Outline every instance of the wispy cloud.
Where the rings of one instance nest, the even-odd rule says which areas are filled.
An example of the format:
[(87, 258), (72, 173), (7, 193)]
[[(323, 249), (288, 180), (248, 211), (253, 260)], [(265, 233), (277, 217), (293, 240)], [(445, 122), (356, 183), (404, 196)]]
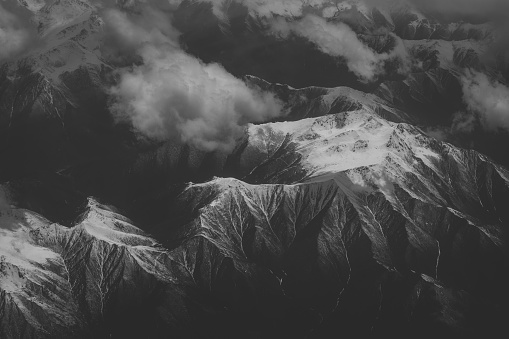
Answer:
[(505, 85), (499, 82), (491, 80), (488, 76), (482, 73), (473, 71), (469, 71), (462, 77), (463, 99), (470, 111), (478, 115), (484, 128), (493, 130), (500, 129), (504, 129), (509, 131), (509, 88)]
[[(290, 16), (294, 17), (298, 16), (302, 16), (305, 8), (314, 8), (335, 7), (340, 0), (197, 0), (200, 2), (210, 3), (215, 14), (219, 17), (223, 16), (223, 11), (227, 8), (229, 3), (233, 1), (245, 5), (251, 13), (261, 17), (272, 18), (274, 15), (279, 16)], [(182, 2), (182, 0), (168, 0), (172, 3), (177, 4)]]
[(290, 34), (295, 34), (308, 40), (317, 46), (322, 52), (335, 57), (341, 57), (345, 59), (346, 63), (350, 70), (364, 80), (370, 81), (383, 73), (383, 62), (391, 58), (399, 58), (405, 61), (401, 64), (406, 64), (406, 50), (402, 43), (397, 39), (398, 45), (389, 53), (377, 53), (361, 41), (359, 39), (356, 33), (347, 25), (341, 22), (329, 22), (322, 18), (315, 15), (309, 14), (300, 19), (294, 20), (290, 20), (283, 18), (277, 18), (272, 21), (271, 29), (274, 33), (283, 38), (288, 38)]

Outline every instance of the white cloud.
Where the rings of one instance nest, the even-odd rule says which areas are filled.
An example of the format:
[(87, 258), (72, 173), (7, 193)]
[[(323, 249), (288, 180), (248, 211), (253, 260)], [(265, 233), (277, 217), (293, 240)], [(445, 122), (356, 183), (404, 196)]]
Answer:
[(0, 62), (13, 58), (25, 50), (31, 38), (30, 31), (24, 27), (17, 16), (3, 7), (1, 3), (0, 4)]
[[(351, 71), (358, 75), (363, 80), (372, 80), (382, 73), (383, 61), (393, 58), (401, 59), (400, 72), (405, 73), (409, 68), (408, 56), (405, 47), (398, 37), (393, 36), (397, 41), (395, 49), (389, 53), (378, 54), (358, 39), (357, 34), (346, 24), (339, 22), (329, 22), (317, 15), (306, 14), (305, 8), (314, 8), (321, 11), (326, 17), (331, 17), (337, 12), (337, 4), (343, 1), (327, 0), (233, 0), (246, 6), (252, 15), (266, 19), (266, 23), (270, 25), (270, 31), (282, 38), (288, 38), (292, 33), (305, 38), (316, 45), (322, 52), (335, 57), (343, 57)], [(227, 4), (231, 1), (219, 0), (199, 0), (211, 4), (214, 14), (220, 19), (225, 16), (224, 11), (228, 8)], [(172, 0), (178, 2), (181, 0)]]
[(473, 71), (468, 71), (462, 79), (463, 91), (463, 98), (469, 109), (479, 115), (481, 122), (485, 128), (494, 130), (501, 128), (509, 131), (509, 88), (503, 84), (489, 79), (485, 74)]
[(359, 76), (362, 80), (372, 80), (382, 73), (383, 61), (396, 57), (401, 58), (406, 65), (407, 56), (405, 47), (398, 38), (396, 48), (390, 53), (386, 53), (378, 54), (359, 40), (357, 34), (346, 24), (339, 22), (329, 22), (322, 18), (314, 15), (306, 15), (302, 19), (290, 21), (283, 18), (278, 18), (273, 21), (271, 29), (276, 34), (283, 38), (287, 38), (292, 33), (305, 38), (316, 45), (322, 52), (335, 57), (343, 57), (350, 70)]
[(132, 18), (123, 13), (114, 10), (104, 16), (113, 33), (123, 45), (136, 49), (143, 61), (142, 65), (120, 72), (120, 82), (110, 90), (115, 102), (111, 107), (118, 117), (128, 118), (137, 130), (148, 137), (158, 140), (170, 139), (191, 144), (201, 149), (209, 151), (215, 150), (228, 151), (234, 147), (236, 139), (243, 131), (243, 126), (251, 122), (261, 122), (277, 116), (282, 113), (282, 106), (272, 95), (260, 92), (247, 86), (244, 82), (234, 77), (218, 64), (206, 64), (182, 51), (175, 42), (175, 31), (164, 25), (160, 27), (155, 19), (145, 20), (143, 15)]
[[(335, 5), (337, 1), (331, 0), (232, 0), (236, 2), (244, 4), (252, 14), (260, 17), (271, 18), (275, 15), (295, 17), (303, 15), (303, 9), (307, 7), (320, 8), (327, 6)], [(202, 2), (207, 2), (211, 4), (214, 12), (218, 17), (221, 17), (223, 12), (230, 0), (198, 0)], [(179, 3), (183, 0), (169, 0), (173, 3)]]

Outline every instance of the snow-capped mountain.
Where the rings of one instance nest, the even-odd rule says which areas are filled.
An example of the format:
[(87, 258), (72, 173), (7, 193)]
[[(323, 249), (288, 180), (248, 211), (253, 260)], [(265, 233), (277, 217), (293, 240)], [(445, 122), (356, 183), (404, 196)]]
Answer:
[[(191, 184), (169, 207), (172, 218), (151, 230), (163, 245), (132, 225), (131, 221), (90, 199), (84, 213), (71, 229), (54, 224), (32, 212), (11, 207), (8, 200), (3, 203), (2, 218), (2, 284), (4, 337), (77, 337), (110, 333), (120, 335), (130, 328), (123, 320), (136, 318), (137, 333), (149, 333), (156, 324), (167, 333), (175, 331), (185, 337), (195, 337), (247, 335), (258, 326), (281, 335), (308, 335), (315, 331), (339, 330), (343, 333), (408, 335), (417, 329), (429, 334), (448, 332), (461, 334), (482, 330), (500, 310), (507, 282), (506, 225), (509, 220), (503, 204), (509, 197), (509, 173), (476, 152), (461, 150), (429, 138), (410, 125), (390, 123), (370, 112), (360, 110), (288, 123), (278, 123), (256, 126), (249, 129), (248, 143), (239, 161), (245, 166), (257, 164), (245, 178), (255, 185), (236, 179), (220, 178), (201, 184)], [(205, 332), (192, 327), (202, 321), (208, 325), (212, 319), (217, 322)], [(233, 325), (223, 328), (220, 324), (236, 320), (242, 322), (242, 328)], [(308, 320), (297, 325), (289, 321), (295, 317)], [(344, 318), (353, 320), (347, 327)]]
[[(246, 123), (231, 152), (209, 151), (185, 143), (149, 140), (110, 112), (111, 87), (119, 81), (119, 71), (135, 68), (142, 59), (119, 64), (104, 55), (104, 8), (108, 4), (89, 0), (20, 0), (18, 6), (29, 13), (40, 42), (17, 59), (0, 65), (0, 338), (234, 338), (441, 337), (496, 336), (506, 327), (509, 276), (508, 233), (509, 171), (497, 163), (509, 164), (502, 145), (496, 151), (491, 142), (507, 141), (507, 135), (481, 135), (472, 149), (456, 137), (434, 139), (430, 129), (448, 127), (457, 112), (466, 109), (463, 91), (465, 73), (476, 71), (504, 84), (500, 60), (486, 57), (495, 38), (492, 23), (446, 22), (423, 13), (405, 1), (383, 1), (383, 5), (373, 6), (373, 1), (217, 1), (207, 0), (166, 2), (184, 52), (207, 63), (214, 62), (244, 82), (247, 88), (272, 95), (285, 113), (262, 123)], [(295, 33), (282, 38), (270, 30), (273, 20), (295, 23), (307, 15), (319, 16), (329, 25), (342, 25), (379, 59), (376, 76), (366, 82), (349, 69), (345, 57), (329, 55), (314, 42)], [(146, 1), (118, 1), (110, 4), (137, 16)]]

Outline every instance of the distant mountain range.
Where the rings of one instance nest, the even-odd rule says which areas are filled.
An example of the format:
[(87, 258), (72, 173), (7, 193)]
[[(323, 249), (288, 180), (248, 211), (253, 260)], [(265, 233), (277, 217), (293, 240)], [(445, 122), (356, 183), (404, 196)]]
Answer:
[[(465, 100), (465, 77), (477, 73), (504, 85), (508, 68), (500, 57), (486, 58), (494, 40), (492, 23), (444, 22), (425, 15), (406, 3), (389, 1), (376, 8), (359, 0), (339, 2), (309, 1), (295, 13), (276, 2), (257, 11), (242, 1), (170, 1), (174, 27), (181, 32), (179, 42), (185, 52), (206, 62), (216, 62), (251, 88), (274, 96), (286, 114), (262, 123), (246, 123), (231, 152), (208, 151), (186, 143), (141, 137), (128, 121), (119, 121), (111, 112), (111, 88), (119, 79), (118, 71), (141, 64), (140, 59), (110, 60), (103, 52), (105, 38), (102, 11), (106, 4), (89, 0), (17, 1), (37, 29), (40, 42), (20, 57), (0, 65), (0, 338), (231, 338), (443, 337), (498, 336), (506, 329), (509, 275), (508, 237), (509, 208), (508, 133), (485, 129), (481, 118), (473, 113), (467, 128), (462, 117), (470, 108)], [(308, 38), (295, 34), (285, 37), (266, 32), (271, 17), (294, 22), (311, 13), (333, 24), (344, 23), (375, 55), (386, 55), (375, 77), (361, 80), (343, 59), (327, 54)], [(120, 1), (113, 5), (137, 15), (145, 1)]]

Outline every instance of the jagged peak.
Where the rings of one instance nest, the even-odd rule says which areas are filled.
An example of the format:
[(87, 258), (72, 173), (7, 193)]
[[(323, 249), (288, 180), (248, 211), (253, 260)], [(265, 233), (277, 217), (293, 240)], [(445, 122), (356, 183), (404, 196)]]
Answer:
[(121, 246), (157, 246), (157, 242), (149, 237), (147, 234), (135, 226), (130, 220), (119, 213), (112, 207), (99, 203), (95, 198), (89, 197), (84, 212), (79, 219), (78, 223), (71, 230), (83, 230), (92, 237), (105, 242)]

